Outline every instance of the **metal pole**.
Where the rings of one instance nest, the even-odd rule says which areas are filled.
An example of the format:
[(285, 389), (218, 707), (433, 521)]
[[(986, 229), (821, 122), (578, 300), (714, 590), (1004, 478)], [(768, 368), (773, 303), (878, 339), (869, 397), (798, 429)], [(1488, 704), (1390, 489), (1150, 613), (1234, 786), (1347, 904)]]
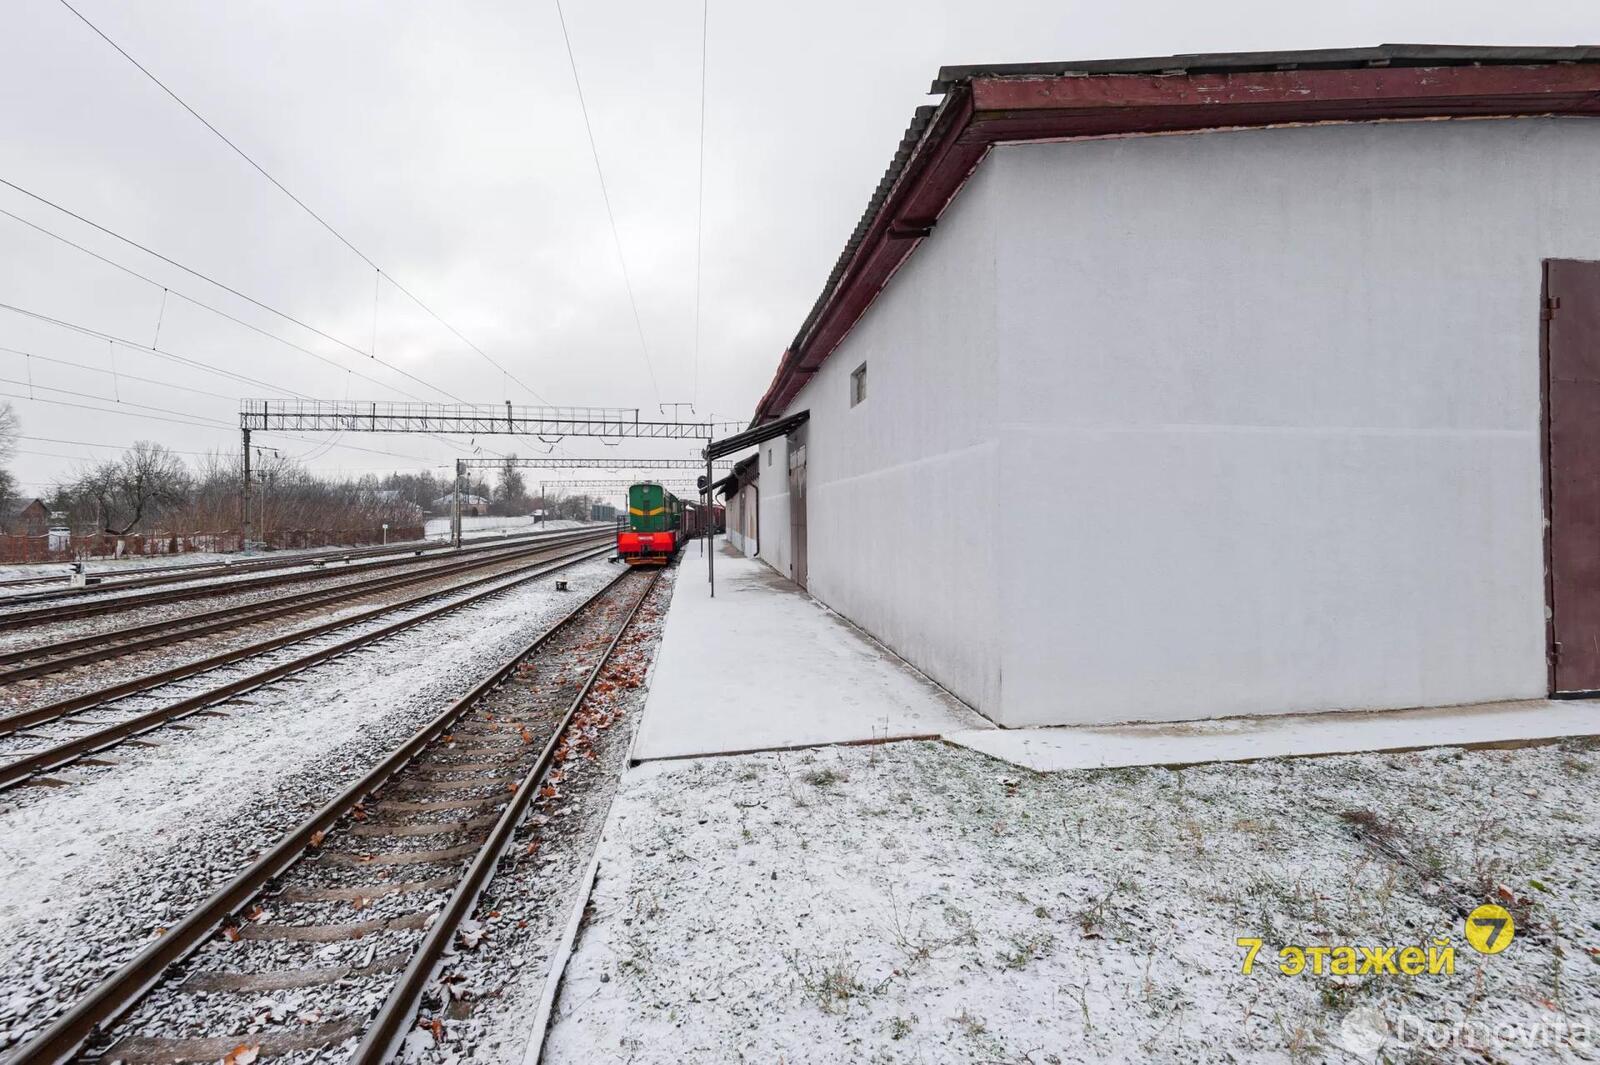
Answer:
[(241, 536), (241, 553), (249, 554), (252, 532), (250, 509), (251, 481), (250, 452), (250, 442), (251, 430), (243, 427), (242, 432), (243, 464)]
[(452, 539), (455, 547), (459, 549), (462, 545), (461, 485), (464, 474), (464, 465), (461, 460), (457, 460), (452, 499)]
[(714, 526), (713, 515), (710, 501), (712, 489), (712, 461), (710, 447), (712, 440), (708, 438), (705, 451), (706, 463), (706, 486), (703, 493), (704, 503), (705, 546), (708, 565), (708, 579), (710, 586), (710, 597), (715, 598), (714, 553), (714, 541), (712, 537), (712, 530)]

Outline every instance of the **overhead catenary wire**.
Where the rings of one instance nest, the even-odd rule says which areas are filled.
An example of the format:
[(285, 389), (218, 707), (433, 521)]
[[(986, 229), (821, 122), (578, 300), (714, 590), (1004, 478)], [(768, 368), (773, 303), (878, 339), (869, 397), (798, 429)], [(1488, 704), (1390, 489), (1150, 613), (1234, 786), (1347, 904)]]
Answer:
[(0, 177), (0, 184), (5, 186), (176, 268), (356, 354), (385, 366), (391, 370), (458, 403), (467, 402), (460, 397), (410, 372), (383, 360), (284, 311), (280, 310), (202, 272), (169, 257), (140, 242), (115, 231), (4, 177)]
[[(406, 398), (422, 402), (422, 397), (353, 369), (326, 356), (268, 331), (229, 312), (176, 290), (172, 290), (148, 276), (13, 212), (0, 208), (0, 213), (42, 234), (67, 245), (99, 261), (143, 282), (162, 289), (162, 320), (168, 294), (255, 332), (266, 338), (309, 356), (345, 373), (354, 375)], [(156, 342), (146, 350), (159, 351), (160, 320), (158, 320)], [(381, 360), (376, 360), (381, 365), (388, 365)]]
[[(91, 406), (74, 402), (0, 391), (0, 397), (39, 403), (44, 403), (103, 413), (186, 425), (210, 429), (224, 429), (237, 432), (234, 426), (212, 420), (208, 423), (194, 420), (182, 412), (165, 412), (169, 414), (185, 415), (180, 417), (169, 417), (162, 414), (144, 413), (144, 411), (162, 411), (166, 409), (125, 403), (119, 407)], [(92, 399), (104, 398), (85, 393), (75, 393), (38, 384), (39, 389), (68, 393)], [(1, 377), (0, 382), (15, 384), (26, 384)], [(128, 407), (142, 407), (143, 411), (123, 409)]]
[[(17, 440), (34, 442), (53, 443), (112, 450), (126, 450), (132, 444), (109, 444), (68, 439), (19, 434)], [(216, 451), (200, 452), (169, 449), (175, 454), (206, 457), (216, 453)]]
[[(266, 388), (292, 398), (311, 400), (315, 397), (280, 386), (206, 364), (181, 355), (159, 349), (147, 348), (134, 341), (13, 305), (0, 302), (0, 310), (5, 310), (85, 335), (114, 342), (131, 351), (148, 353), (183, 364), (188, 364), (241, 382)], [(435, 434), (427, 434), (464, 454), (472, 452), (458, 441)], [(389, 454), (395, 457), (429, 461), (423, 458), (386, 451), (372, 451), (381, 454)], [(341, 448), (357, 450), (373, 450), (340, 443)], [(32, 387), (30, 359), (28, 384)], [(235, 397), (221, 396), (230, 400)], [(183, 387), (169, 384), (168, 387)]]
[(380, 276), (388, 279), (393, 286), (459, 340), (541, 402), (548, 405), (549, 401), (523, 382), (400, 283), (393, 274), (385, 270), (289, 189), (108, 35), (66, 0), (58, 0), (62, 5), (242, 159)]
[(701, 331), (701, 310), (703, 263), (703, 233), (705, 150), (709, 0), (702, 0), (702, 18), (699, 150), (696, 226), (696, 265), (694, 311), (694, 334), (692, 364), (691, 410), (698, 397), (698, 386)]
[[(82, 363), (66, 360), (5, 346), (0, 346), (0, 352), (22, 356), (28, 359), (35, 359), (99, 374), (110, 374), (112, 371)], [(234, 401), (237, 397), (196, 388), (162, 380), (149, 378), (123, 372), (121, 378), (194, 393), (210, 397)]]
[(650, 355), (619, 232), (609, 194), (571, 42), (560, 0), (554, 0), (594, 163), (601, 193), (614, 242), (624, 283), (657, 404), (661, 403), (661, 394)]
[(289, 397), (308, 400), (314, 398), (287, 388), (241, 374), (163, 349), (145, 347), (136, 341), (114, 335), (83, 325), (0, 301), (0, 309), (88, 336), (121, 344), (126, 348), (147, 353), (235, 380), (247, 384), (264, 388)]

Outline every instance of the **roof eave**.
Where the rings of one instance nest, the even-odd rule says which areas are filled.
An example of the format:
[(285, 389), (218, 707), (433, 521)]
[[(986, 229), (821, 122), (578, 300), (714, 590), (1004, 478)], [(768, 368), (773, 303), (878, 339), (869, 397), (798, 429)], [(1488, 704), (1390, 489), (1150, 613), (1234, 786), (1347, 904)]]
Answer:
[[(994, 144), (1311, 123), (1405, 119), (1543, 115), (1600, 115), (1600, 49), (1466, 49), (1443, 46), (1380, 46), (1353, 66), (1350, 52), (1342, 66), (1306, 64), (1246, 65), (1241, 55), (1238, 69), (1210, 72), (1093, 74), (1020, 72), (1022, 68), (945, 68), (945, 72), (983, 70), (949, 86), (948, 94), (908, 151), (904, 142), (810, 314), (783, 357), (751, 425), (779, 416), (861, 317), (893, 275), (926, 236)], [(1393, 65), (1400, 51), (1415, 59), (1428, 48), (1453, 52), (1443, 66)], [(1495, 62), (1466, 60), (1466, 52), (1495, 55)], [(1512, 53), (1538, 60), (1511, 62)]]

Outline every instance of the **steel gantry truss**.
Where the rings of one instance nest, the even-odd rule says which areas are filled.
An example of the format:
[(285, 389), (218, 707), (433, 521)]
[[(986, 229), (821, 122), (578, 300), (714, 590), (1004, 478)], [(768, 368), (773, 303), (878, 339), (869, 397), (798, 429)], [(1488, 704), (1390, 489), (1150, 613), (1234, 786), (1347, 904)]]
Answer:
[[(702, 439), (706, 442), (703, 498), (709, 503), (713, 471), (712, 443), (718, 434), (739, 433), (742, 423), (642, 417), (639, 408), (520, 406), (511, 404), (445, 404), (403, 402), (244, 399), (241, 404), (240, 419), (244, 455), (242, 515), (242, 537), (247, 551), (251, 533), (249, 452), (251, 432), (344, 432), (479, 435), (530, 435), (540, 438), (574, 436), (608, 438)], [(452, 517), (453, 537), (458, 547), (461, 541), (460, 487), (465, 467), (458, 462)], [(713, 551), (708, 551), (708, 572), (714, 593)]]
[(572, 436), (608, 438), (676, 438), (710, 440), (720, 433), (739, 430), (741, 422), (683, 421), (643, 416), (638, 408), (517, 406), (512, 404), (447, 404), (357, 401), (279, 400), (243, 400), (239, 422), (243, 431), (411, 433), (422, 434)]

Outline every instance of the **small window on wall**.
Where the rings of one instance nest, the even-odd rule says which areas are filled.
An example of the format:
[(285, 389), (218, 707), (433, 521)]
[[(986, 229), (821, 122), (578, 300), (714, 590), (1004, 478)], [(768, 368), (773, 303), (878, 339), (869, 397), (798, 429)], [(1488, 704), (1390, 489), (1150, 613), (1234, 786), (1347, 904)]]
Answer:
[(768, 466), (772, 466), (774, 450), (770, 445), (767, 450)]
[(865, 400), (867, 393), (867, 364), (863, 363), (851, 373), (850, 382), (850, 405), (854, 407)]

